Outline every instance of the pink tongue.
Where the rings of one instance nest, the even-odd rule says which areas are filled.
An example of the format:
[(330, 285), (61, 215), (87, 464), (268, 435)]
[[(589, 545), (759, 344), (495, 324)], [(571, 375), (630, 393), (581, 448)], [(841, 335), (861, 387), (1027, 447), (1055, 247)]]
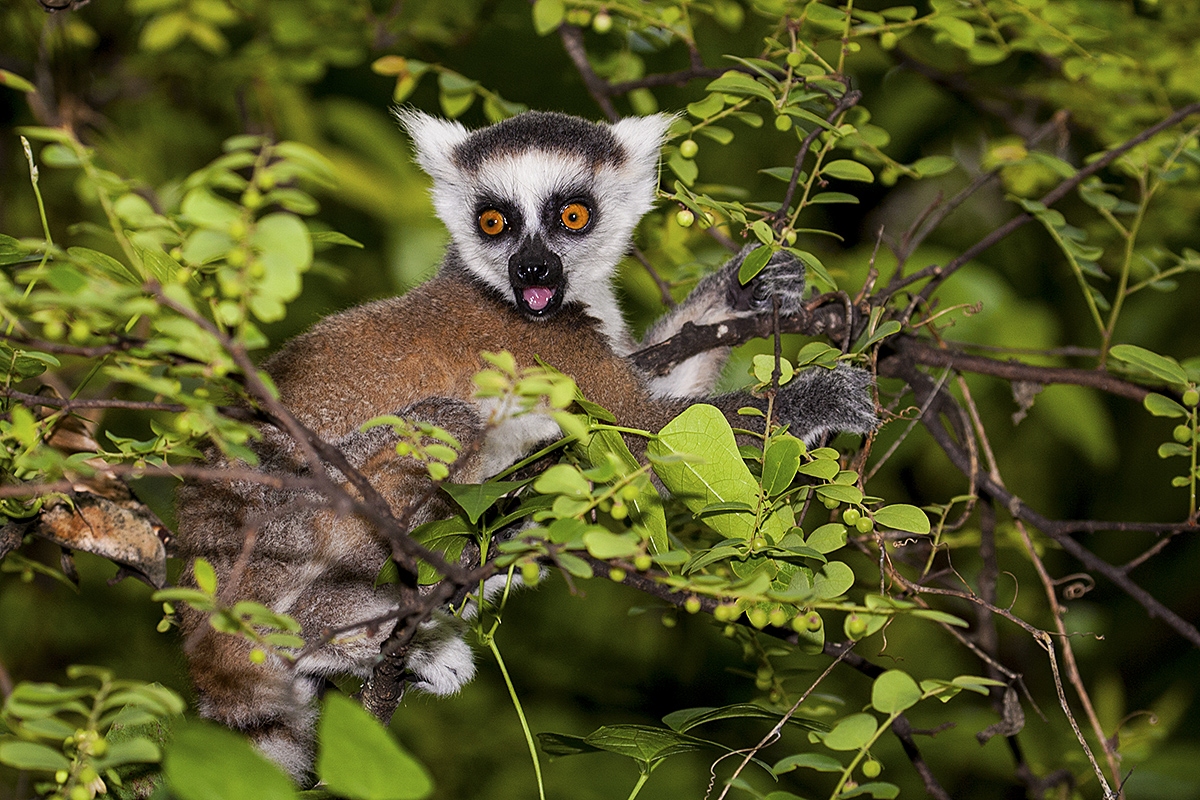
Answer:
[(522, 297), (526, 304), (534, 311), (539, 311), (545, 308), (553, 298), (555, 293), (555, 289), (546, 287), (529, 287), (522, 290)]

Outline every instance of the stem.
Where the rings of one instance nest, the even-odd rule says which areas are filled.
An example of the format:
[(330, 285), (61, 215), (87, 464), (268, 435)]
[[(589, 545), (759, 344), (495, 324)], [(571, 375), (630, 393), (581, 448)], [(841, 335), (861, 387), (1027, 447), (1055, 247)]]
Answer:
[[(487, 635), (485, 639), (487, 645), (497, 663), (506, 685), (521, 725), (530, 754), (536, 778), (539, 800), (545, 800), (545, 790), (535, 743), (517, 693), (507, 670), (503, 659), (492, 635)], [(633, 797), (644, 781), (642, 780), (635, 789)]]
[(627, 799), (628, 800), (634, 800), (640, 792), (642, 788), (650, 776), (650, 772), (648, 769), (639, 773), (639, 777)]

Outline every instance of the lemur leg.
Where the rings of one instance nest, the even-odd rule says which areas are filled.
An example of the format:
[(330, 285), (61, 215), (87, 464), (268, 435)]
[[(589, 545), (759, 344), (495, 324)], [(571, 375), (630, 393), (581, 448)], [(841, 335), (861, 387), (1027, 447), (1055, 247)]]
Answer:
[[(749, 246), (744, 248), (717, 271), (701, 280), (684, 301), (650, 327), (639, 346), (643, 348), (660, 343), (680, 332), (685, 324), (708, 325), (769, 312), (775, 297), (780, 299), (780, 314), (787, 315), (800, 309), (805, 286), (803, 264), (788, 253), (781, 251), (775, 254), (761, 272), (745, 286), (739, 281), (738, 273), (745, 258), (755, 247)], [(711, 393), (729, 356), (730, 348), (724, 346), (698, 354), (673, 367), (666, 375), (652, 377), (648, 382), (653, 395), (665, 398), (690, 398)]]
[[(190, 664), (202, 714), (248, 734), (260, 749), (301, 781), (312, 760), (316, 693), (326, 677), (338, 674), (368, 675), (391, 626), (388, 622), (366, 624), (397, 609), (407, 593), (415, 597), (417, 589), (406, 586), (373, 587), (375, 579), (391, 548), (370, 522), (356, 515), (339, 516), (315, 490), (264, 491), (261, 486), (236, 482), (207, 494), (208, 503), (187, 503), (186, 508), (198, 509), (187, 523), (201, 542), (206, 530), (229, 530), (229, 519), (236, 520), (234, 541), (209, 542), (201, 552), (214, 564), (226, 602), (250, 598), (299, 621), (303, 638), (310, 644), (337, 630), (332, 640), (290, 665), (282, 656), (270, 652), (261, 664), (251, 660), (252, 643), (241, 637), (220, 633), (209, 625), (207, 614), (181, 608), (181, 627), (190, 650)], [(423, 500), (430, 483), (424, 464), (396, 453), (396, 434), (387, 426), (353, 432), (334, 443), (389, 504), (397, 517), (408, 516), (409, 527), (451, 513), (440, 499)], [(443, 427), (467, 449), (472, 447), (485, 428), (471, 403), (435, 397), (400, 410), (398, 416)], [(459, 639), (443, 642), (428, 669), (436, 672), (430, 685), (449, 693), (447, 674), (458, 676), (458, 686), (472, 678), (474, 668), (469, 648)], [(308, 465), (299, 465), (289, 439), (276, 431), (267, 431), (261, 446), (263, 471), (300, 476), (310, 472)], [(458, 471), (464, 480), (476, 480), (479, 460), (468, 456)], [(247, 563), (239, 585), (229, 585), (239, 559)], [(412, 660), (420, 668), (428, 662), (418, 646)], [(254, 590), (248, 597), (238, 591), (242, 585)], [(330, 475), (340, 482), (344, 476), (330, 468)], [(415, 510), (407, 508), (413, 501), (423, 503)], [(217, 516), (235, 514), (215, 524)]]

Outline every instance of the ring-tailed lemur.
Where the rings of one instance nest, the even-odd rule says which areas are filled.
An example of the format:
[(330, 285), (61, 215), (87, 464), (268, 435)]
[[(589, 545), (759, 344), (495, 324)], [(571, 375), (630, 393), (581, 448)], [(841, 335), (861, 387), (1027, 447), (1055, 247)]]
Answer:
[[(398, 113), (415, 144), (416, 160), (433, 179), (433, 203), (452, 238), (437, 276), (401, 297), (374, 302), (328, 317), (265, 362), (282, 401), (302, 423), (339, 448), (397, 510), (422, 492), (428, 480), (422, 466), (398, 454), (386, 427), (360, 433), (362, 423), (384, 413), (435, 423), (465, 444), (484, 436), (487, 407), (475, 398), (472, 376), (483, 367), (480, 351), (508, 350), (523, 367), (539, 358), (574, 377), (585, 397), (611, 410), (623, 424), (655, 431), (692, 402), (712, 402), (732, 416), (739, 407), (766, 403), (745, 393), (708, 397), (728, 352), (719, 350), (692, 357), (665, 376), (649, 378), (625, 357), (634, 349), (611, 285), (617, 264), (630, 247), (633, 228), (655, 199), (659, 151), (671, 118), (658, 115), (600, 125), (562, 114), (529, 112), (476, 131), (411, 110)], [(200, 556), (212, 563), (223, 586), (239, 573), (235, 599), (257, 600), (300, 621), (305, 637), (388, 612), (399, 603), (394, 587), (372, 585), (389, 547), (363, 518), (340, 515), (314, 495), (237, 480), (184, 484), (179, 493), (180, 546), (190, 563)], [(250, 733), (262, 750), (299, 778), (312, 764), (313, 696), (327, 675), (369, 674), (386, 631), (366, 631), (329, 644), (289, 669), (275, 657), (253, 664), (246, 641), (214, 631), (203, 614), (183, 608), (180, 625), (190, 644), (190, 666), (203, 715)], [(778, 257), (747, 287), (737, 281), (740, 256), (699, 284), (685, 302), (649, 330), (643, 345), (665, 340), (688, 321), (704, 324), (761, 312), (778, 295), (785, 313), (798, 307), (805, 282), (798, 261)], [(831, 430), (870, 431), (877, 423), (866, 372), (841, 368), (804, 372), (779, 392), (774, 410), (795, 434), (810, 441)], [(408, 664), (416, 686), (439, 694), (451, 694), (474, 675), (470, 650), (453, 626), (427, 624), (414, 642)], [(527, 413), (489, 429), (476, 455), (457, 466), (456, 481), (481, 481), (560, 433), (550, 416)], [(256, 448), (263, 471), (294, 475), (308, 469), (285, 434), (265, 425)]]

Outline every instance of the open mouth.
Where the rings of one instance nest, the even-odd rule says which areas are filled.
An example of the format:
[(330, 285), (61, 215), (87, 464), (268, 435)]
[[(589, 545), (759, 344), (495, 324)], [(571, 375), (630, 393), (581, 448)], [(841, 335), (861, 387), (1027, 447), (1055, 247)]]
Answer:
[(556, 310), (561, 303), (561, 293), (558, 287), (548, 286), (534, 286), (514, 287), (516, 297), (519, 305), (524, 312), (533, 316), (545, 316)]

